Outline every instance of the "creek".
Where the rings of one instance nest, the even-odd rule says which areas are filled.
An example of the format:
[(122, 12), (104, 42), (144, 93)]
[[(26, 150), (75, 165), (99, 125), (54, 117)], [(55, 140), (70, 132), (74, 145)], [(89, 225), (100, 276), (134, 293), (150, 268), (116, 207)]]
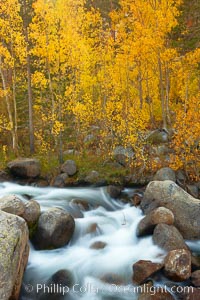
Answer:
[[(153, 244), (151, 236), (140, 238), (136, 237), (136, 228), (143, 215), (140, 209), (118, 200), (111, 199), (104, 187), (100, 188), (68, 188), (62, 189), (47, 187), (49, 188), (41, 188), (30, 186), (23, 186), (12, 183), (4, 183), (0, 185), (0, 192), (1, 196), (10, 194), (14, 194), (23, 200), (34, 199), (40, 204), (42, 212), (51, 207), (58, 207), (70, 211), (71, 207), (71, 201), (74, 199), (81, 199), (86, 201), (89, 205), (89, 210), (85, 211), (78, 211), (73, 213), (81, 214), (81, 218), (75, 218), (75, 232), (69, 244), (61, 248), (53, 250), (35, 250), (30, 242), (30, 252), (28, 265), (25, 271), (20, 300), (51, 299), (58, 300), (62, 299), (85, 300), (138, 299), (137, 293), (132, 282), (132, 265), (139, 260), (150, 260), (154, 262), (161, 262), (165, 253), (160, 248)], [(47, 287), (49, 280), (57, 271), (65, 269), (69, 271), (73, 279), (73, 283), (70, 289), (63, 290), (63, 286), (60, 284), (56, 287), (60, 294), (54, 294), (53, 285)], [(125, 189), (123, 192), (124, 196), (132, 197), (136, 189)], [(104, 246), (102, 249), (94, 249), (90, 247), (96, 242), (102, 242)]]

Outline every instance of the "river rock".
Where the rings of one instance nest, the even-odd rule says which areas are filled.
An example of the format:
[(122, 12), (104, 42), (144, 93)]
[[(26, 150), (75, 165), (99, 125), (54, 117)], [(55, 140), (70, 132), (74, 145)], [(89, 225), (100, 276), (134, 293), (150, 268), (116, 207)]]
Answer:
[(195, 270), (197, 271), (192, 272), (191, 276), (191, 280), (192, 284), (196, 287), (200, 287), (200, 270)]
[(112, 273), (108, 273), (104, 275), (100, 278), (101, 280), (102, 281), (109, 284), (118, 285), (123, 285), (124, 283), (124, 279), (120, 276), (117, 274)]
[(133, 265), (133, 275), (132, 279), (134, 284), (141, 284), (146, 281), (149, 277), (163, 268), (163, 264), (159, 263), (154, 263), (151, 261), (144, 260), (140, 260)]
[(76, 199), (72, 199), (70, 202), (70, 204), (78, 206), (80, 210), (84, 211), (88, 211), (90, 207), (88, 202), (86, 200), (77, 198)]
[(67, 182), (67, 180), (69, 177), (67, 173), (61, 173), (63, 174), (59, 174), (58, 177), (57, 175), (53, 181), (52, 185), (55, 187), (57, 187), (61, 188), (66, 186)]
[(65, 269), (62, 269), (53, 274), (49, 280), (49, 284), (60, 284), (58, 285), (63, 286), (72, 287), (74, 283), (74, 279), (73, 275), (69, 270)]
[(161, 181), (170, 180), (176, 182), (176, 176), (175, 171), (168, 167), (164, 167), (157, 171), (157, 172), (154, 177), (155, 182), (156, 180)]
[(105, 248), (107, 244), (105, 242), (99, 241), (97, 241), (93, 243), (90, 247), (92, 249), (99, 250), (100, 249), (104, 249)]
[(97, 223), (92, 223), (89, 225), (88, 226), (86, 230), (86, 234), (96, 234), (99, 228)]
[(71, 202), (65, 207), (66, 210), (74, 219), (78, 218), (82, 218), (84, 217), (83, 213), (78, 205), (75, 204)]
[(172, 225), (162, 224), (158, 224), (155, 228), (153, 234), (153, 240), (155, 244), (167, 251), (169, 251), (179, 249), (184, 249), (188, 250), (188, 247), (185, 242), (181, 234), (178, 230), (177, 228)]
[(61, 247), (67, 244), (70, 240), (73, 234), (75, 228), (75, 224), (74, 220), (71, 215), (66, 212), (65, 210), (57, 208), (51, 208), (40, 215), (37, 228), (35, 233), (33, 239), (34, 244), (37, 249), (53, 249)]
[(34, 225), (38, 220), (41, 213), (40, 206), (38, 202), (34, 200), (28, 200), (30, 201), (26, 201), (24, 205), (25, 207), (25, 209), (22, 215), (22, 216), (26, 221), (29, 227)]
[(178, 281), (179, 282), (187, 280), (190, 277), (191, 273), (191, 254), (188, 250), (182, 249), (176, 249), (178, 250), (173, 250), (169, 252), (165, 258), (164, 263), (164, 270), (165, 276), (174, 281)]
[(21, 218), (17, 216), (13, 215), (0, 211), (0, 222), (1, 226), (0, 237), (0, 299), (5, 300), (11, 299), (16, 300), (18, 299), (23, 277), (24, 271), (27, 264), (29, 251), (28, 238), (28, 229), (25, 221)]
[(134, 207), (135, 205), (136, 207), (139, 206), (142, 200), (143, 196), (139, 194), (134, 194), (132, 198), (130, 200)]
[(20, 158), (22, 159), (17, 159), (12, 161), (8, 163), (7, 167), (8, 167), (12, 175), (15, 176), (25, 178), (35, 178), (40, 176), (41, 168), (39, 160), (35, 159), (25, 158)]
[(166, 224), (171, 225), (174, 223), (174, 216), (172, 212), (168, 209), (164, 207), (159, 207), (151, 212), (140, 221), (137, 228), (137, 236), (142, 236), (150, 234), (152, 234), (154, 229), (156, 225), (162, 223)]
[(120, 197), (122, 191), (122, 187), (118, 186), (110, 185), (107, 187), (107, 192), (110, 196), (111, 198), (116, 199)]
[(67, 175), (71, 176), (75, 175), (77, 171), (77, 167), (75, 161), (73, 160), (69, 160), (65, 161), (63, 165), (61, 167), (61, 171), (62, 173), (66, 173)]
[(52, 275), (45, 284), (46, 288), (46, 291), (50, 290), (48, 291), (50, 292), (45, 292), (43, 288), (36, 295), (36, 299), (41, 300), (62, 300), (66, 299), (66, 294), (62, 294), (64, 290), (67, 294), (68, 288), (72, 287), (74, 283), (74, 279), (73, 275), (70, 271), (65, 269), (61, 269)]
[(200, 211), (200, 200), (194, 198), (185, 191), (175, 183), (171, 181), (167, 180), (165, 181), (154, 181), (149, 183), (144, 194), (144, 196), (141, 203), (141, 207), (144, 213), (147, 214), (154, 209), (160, 206), (163, 206), (169, 209), (173, 212), (175, 220), (174, 219), (174, 224), (179, 230), (185, 239), (200, 239), (200, 217), (199, 219)]
[(1, 210), (8, 213), (20, 216), (22, 216), (24, 212), (25, 208), (25, 206), (22, 200), (17, 197), (18, 196), (12, 195), (8, 195), (3, 197), (0, 199), (0, 210)]

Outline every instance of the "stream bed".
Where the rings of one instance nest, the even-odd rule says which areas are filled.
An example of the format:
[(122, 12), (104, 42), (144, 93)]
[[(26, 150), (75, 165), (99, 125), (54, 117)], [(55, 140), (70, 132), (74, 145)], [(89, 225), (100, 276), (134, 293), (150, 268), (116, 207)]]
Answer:
[[(29, 186), (23, 186), (12, 183), (2, 183), (0, 186), (0, 192), (1, 196), (10, 194), (14, 194), (24, 201), (28, 198), (36, 200), (40, 204), (42, 212), (51, 207), (56, 207), (64, 209), (70, 212), (72, 199), (88, 201), (89, 209), (87, 210), (77, 211), (77, 215), (81, 213), (81, 217), (75, 219), (75, 231), (69, 244), (61, 248), (53, 250), (35, 250), (30, 242), (30, 251), (29, 260), (24, 277), (20, 300), (49, 300), (72, 299), (76, 300), (81, 299), (99, 300), (124, 299), (137, 299), (138, 295), (136, 287), (132, 284), (132, 277), (133, 273), (132, 268), (133, 264), (139, 260), (150, 260), (154, 262), (161, 262), (166, 252), (154, 245), (151, 236), (140, 238), (136, 236), (137, 223), (144, 217), (140, 209), (118, 200), (111, 199), (104, 187), (100, 188), (69, 188), (61, 189), (49, 187), (47, 188), (41, 188)], [(69, 274), (70, 288), (64, 285), (61, 277), (58, 283), (52, 282), (52, 276), (61, 270), (65, 270)], [(135, 193), (135, 189), (125, 189), (123, 192), (125, 196), (131, 197)], [(190, 244), (191, 247), (200, 248), (200, 244)], [(93, 247), (93, 245), (101, 245), (98, 247)]]

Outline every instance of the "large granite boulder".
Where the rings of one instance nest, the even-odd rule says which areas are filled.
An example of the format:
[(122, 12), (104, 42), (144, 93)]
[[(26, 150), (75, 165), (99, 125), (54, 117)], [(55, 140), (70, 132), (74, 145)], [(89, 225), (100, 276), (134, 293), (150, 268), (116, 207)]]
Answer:
[(0, 268), (0, 299), (3, 300), (9, 300), (7, 299), (17, 300), (19, 296), (22, 280), (25, 268), (27, 264), (29, 251), (28, 238), (28, 231), (26, 223), (23, 219), (17, 216), (13, 215), (0, 211)]
[(20, 158), (22, 159), (17, 159), (12, 161), (8, 163), (7, 167), (8, 167), (12, 175), (15, 176), (22, 178), (35, 178), (40, 176), (41, 168), (39, 160), (35, 159), (27, 158)]
[(186, 192), (174, 182), (169, 180), (164, 181), (153, 181), (149, 183), (144, 194), (144, 196), (141, 202), (141, 208), (146, 215), (156, 208), (161, 206), (169, 209), (173, 212), (174, 216), (174, 224), (186, 240), (187, 239), (200, 239), (200, 200), (193, 197)]
[(37, 249), (53, 249), (61, 247), (67, 244), (70, 240), (73, 234), (75, 227), (75, 223), (73, 217), (63, 209), (55, 208), (51, 208), (41, 214), (38, 221), (38, 225), (33, 237), (33, 243)]

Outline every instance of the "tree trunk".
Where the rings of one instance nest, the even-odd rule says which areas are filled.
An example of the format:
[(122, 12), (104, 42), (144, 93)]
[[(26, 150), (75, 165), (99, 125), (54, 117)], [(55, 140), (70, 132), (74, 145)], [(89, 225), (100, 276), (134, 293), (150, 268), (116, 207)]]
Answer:
[(15, 134), (14, 125), (13, 119), (12, 112), (9, 99), (7, 87), (6, 79), (4, 75), (4, 72), (2, 66), (2, 58), (0, 55), (0, 72), (2, 80), (2, 84), (5, 95), (5, 99), (8, 115), (8, 117), (11, 129), (12, 143), (12, 147), (14, 152), (17, 151), (16, 144), (17, 139)]
[(13, 101), (14, 117), (14, 134), (15, 138), (13, 142), (14, 150), (14, 151), (17, 156), (18, 152), (18, 126), (17, 115), (17, 111), (16, 94), (16, 76), (15, 67), (14, 65), (13, 74), (13, 84), (12, 82), (13, 88)]
[(143, 107), (143, 92), (142, 83), (141, 68), (139, 67), (138, 82), (139, 86), (138, 87), (139, 92), (140, 106), (141, 111)]
[(160, 53), (158, 53), (158, 63), (159, 75), (159, 79), (160, 95), (161, 103), (162, 113), (163, 129), (167, 129), (167, 125), (166, 110), (165, 96), (164, 91), (163, 80), (163, 76), (162, 65), (160, 57)]
[(32, 15), (31, 16), (32, 5), (32, 1), (22, 0), (21, 3), (21, 11), (23, 22), (23, 26), (24, 34), (26, 45), (26, 61), (27, 75), (28, 101), (28, 109), (29, 115), (28, 113), (29, 123), (29, 134), (30, 152), (32, 155), (35, 151), (34, 142), (34, 133), (33, 112), (33, 100), (32, 93), (31, 72), (31, 64), (29, 52), (30, 44), (29, 42), (28, 27), (31, 21)]
[(30, 148), (30, 152), (32, 155), (35, 151), (34, 142), (34, 133), (33, 116), (33, 101), (32, 94), (31, 77), (30, 59), (30, 57), (28, 53), (27, 54), (27, 59), (26, 57), (27, 66), (27, 70), (28, 88), (28, 95), (29, 119), (29, 136)]

